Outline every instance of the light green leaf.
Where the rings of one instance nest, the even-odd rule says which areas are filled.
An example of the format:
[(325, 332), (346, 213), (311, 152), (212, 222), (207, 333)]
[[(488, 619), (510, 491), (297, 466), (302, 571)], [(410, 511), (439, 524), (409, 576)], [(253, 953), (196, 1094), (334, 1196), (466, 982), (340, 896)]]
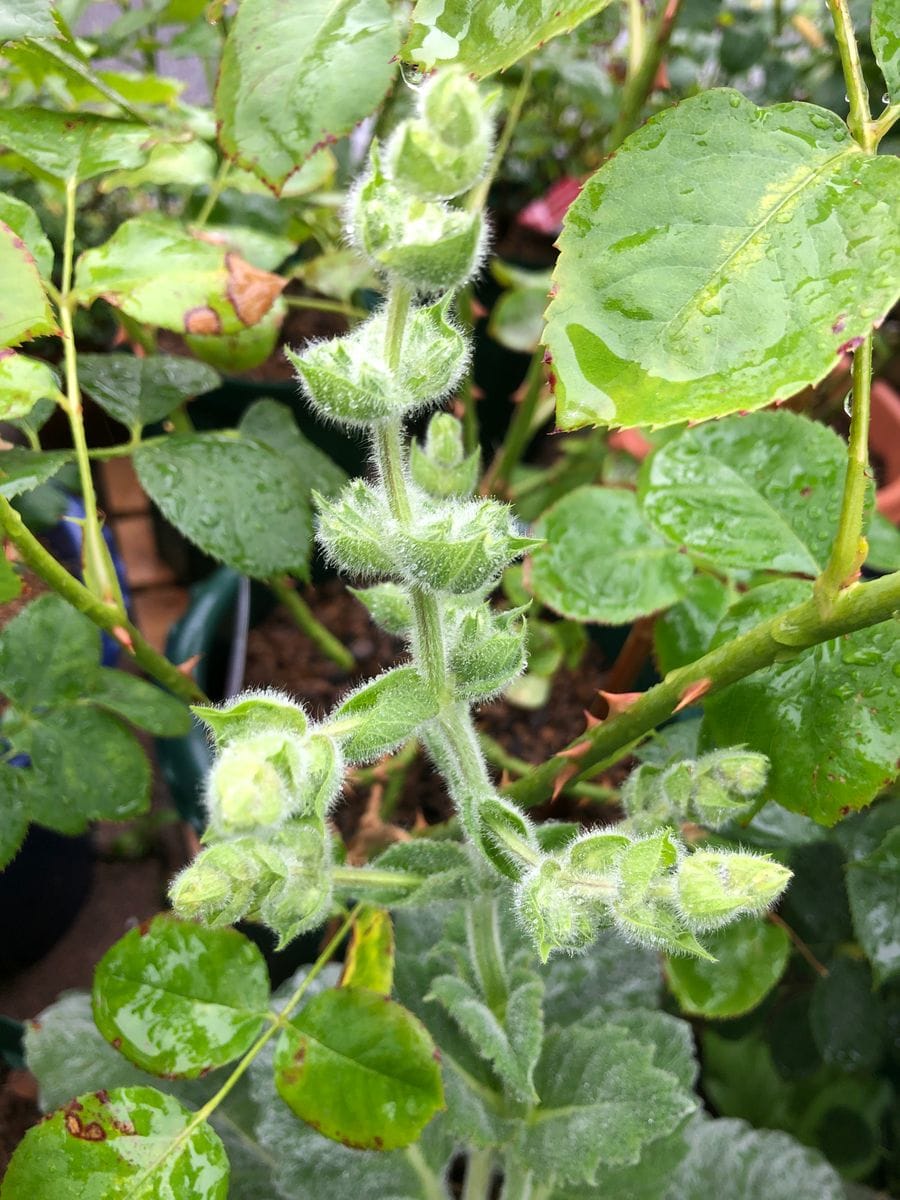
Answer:
[(269, 984), (264, 959), (254, 944), (234, 930), (209, 929), (159, 916), (146, 925), (132, 930), (109, 949), (96, 968), (93, 987), (93, 1013), (102, 1035), (139, 1067), (160, 1075), (194, 1078), (243, 1055), (262, 1031), (268, 1010)]
[(221, 383), (220, 377), (210, 368), (191, 359), (166, 355), (151, 355), (143, 357), (121, 353), (79, 355), (78, 363), (79, 379), (82, 387), (109, 415), (130, 429), (160, 421), (182, 403), (204, 393), (216, 389)]
[[(542, 1057), (535, 1075), (535, 1086), (542, 1100), (521, 1131), (515, 1152), (524, 1164), (544, 1176), (552, 1172), (562, 1181), (593, 1181), (599, 1164), (622, 1165), (637, 1164), (645, 1145), (673, 1131), (696, 1107), (696, 1101), (684, 1090), (674, 1076), (653, 1066), (654, 1047), (635, 1039), (615, 1025), (597, 1029), (576, 1028), (553, 1032), (545, 1040)], [(653, 1112), (652, 1123), (646, 1116)]]
[(0, 691), (18, 707), (26, 710), (80, 699), (86, 687), (90, 687), (99, 670), (100, 635), (95, 625), (55, 594), (47, 594), (28, 604), (0, 633)]
[(716, 630), (735, 594), (727, 585), (714, 576), (698, 574), (688, 580), (683, 598), (655, 620), (653, 634), (655, 655), (662, 676), (679, 667), (695, 661), (705, 653)]
[[(772, 763), (765, 795), (792, 811), (802, 813), (825, 825), (833, 825), (849, 811), (864, 807), (893, 780), (900, 751), (900, 730), (896, 718), (896, 699), (900, 669), (900, 644), (894, 620), (816, 646), (750, 676), (707, 698), (700, 745), (742, 745), (768, 755)], [(800, 580), (786, 580), (753, 589), (733, 605), (723, 620), (711, 645), (720, 645), (764, 620), (810, 597), (812, 586)], [(852, 720), (848, 720), (848, 704), (852, 705)]]
[(378, 106), (391, 84), (400, 43), (396, 20), (386, 0), (314, 0), (299, 11), (290, 2), (273, 5), (267, 0), (243, 0), (230, 32), (223, 55), (216, 96), (222, 148), (242, 166), (251, 169), (278, 192), (319, 145), (344, 135)]
[(760, 109), (734, 91), (716, 88), (665, 110), (631, 136), (584, 187), (567, 213), (555, 278), (559, 289), (549, 308), (546, 341), (554, 361), (559, 426), (568, 430), (589, 424), (660, 426), (758, 408), (823, 378), (837, 363), (844, 344), (867, 333), (895, 301), (900, 277), (900, 244), (897, 237), (900, 161), (864, 153), (836, 115), (812, 105), (793, 103)]
[(275, 1055), (276, 1084), (280, 1095), (295, 1113), (330, 1138), (352, 1147), (391, 1150), (411, 1144), (443, 1104), (441, 1076), (432, 1041), (425, 1029), (411, 1013), (378, 993), (355, 989), (331, 989), (310, 1000), (284, 1030)]
[(29, 1131), (11, 1161), (0, 1190), (1, 1200), (13, 1200), (26, 1195), (36, 1200), (96, 1200), (100, 1197), (128, 1196), (130, 1200), (183, 1200), (188, 1194), (195, 1200), (225, 1200), (228, 1193), (229, 1164), (219, 1136), (203, 1121), (195, 1121), (193, 1114), (171, 1097), (147, 1086), (84, 1094)]
[(764, 920), (747, 918), (708, 935), (704, 940), (716, 962), (677, 956), (666, 960), (667, 979), (683, 1012), (692, 1015), (716, 1018), (739, 1016), (755, 1008), (777, 983), (786, 968), (790, 953), (790, 941), (782, 928)]
[(873, 0), (870, 32), (872, 48), (887, 85), (888, 96), (892, 102), (900, 102), (900, 23), (895, 0)]
[(58, 32), (52, 14), (52, 0), (0, 0), (0, 42), (15, 41), (26, 38), (54, 38)]
[(531, 586), (536, 597), (553, 610), (573, 619), (610, 624), (624, 624), (673, 604), (680, 598), (694, 570), (689, 560), (643, 522), (634, 494), (623, 490), (585, 487), (570, 493), (550, 509), (535, 526), (535, 536), (546, 540), (532, 554)]
[(99, 707), (111, 711), (133, 724), (159, 737), (180, 737), (186, 735), (191, 729), (190, 711), (183, 702), (151, 683), (120, 670), (101, 667), (89, 691), (89, 699)]
[(894, 977), (900, 970), (900, 891), (897, 886), (898, 874), (900, 870), (900, 828), (896, 828), (887, 833), (880, 845), (868, 856), (851, 863), (847, 869), (847, 887), (854, 929), (870, 960), (877, 979), (881, 981)]
[(22, 238), (0, 219), (0, 276), (4, 281), (0, 305), (0, 346), (6, 347), (45, 334), (55, 333), (57, 329), (35, 260)]
[(35, 489), (52, 478), (71, 458), (66, 452), (58, 451), (43, 453), (17, 448), (14, 448), (0, 452), (0, 493), (8, 499), (12, 499), (22, 494)]
[(159, 216), (141, 216), (125, 221), (104, 245), (85, 251), (77, 262), (75, 282), (78, 301), (87, 306), (100, 296), (135, 320), (182, 334), (211, 335), (234, 335), (258, 323), (266, 316), (286, 283), (283, 279), (250, 265), (231, 251), (188, 233), (175, 222)]
[(0, 420), (14, 420), (26, 418), (34, 407), (41, 399), (54, 396), (58, 389), (57, 381), (53, 371), (46, 363), (4, 348), (0, 353)]
[(752, 1129), (741, 1121), (696, 1119), (687, 1129), (689, 1152), (675, 1172), (666, 1200), (709, 1200), (710, 1195), (719, 1200), (844, 1200), (843, 1186), (837, 1172), (817, 1154), (796, 1142), (784, 1133)]
[(12, 564), (4, 555), (0, 555), (0, 603), (5, 603), (15, 598), (22, 592), (22, 580)]
[(166, 517), (187, 537), (208, 554), (253, 577), (265, 579), (277, 574), (288, 573), (306, 578), (312, 538), (312, 522), (308, 485), (285, 466), (285, 460), (267, 445), (231, 432), (173, 436), (162, 443), (139, 448), (133, 458), (141, 485)]
[(134, 169), (113, 172), (103, 180), (100, 189), (104, 194), (119, 188), (134, 190), (147, 185), (195, 188), (212, 181), (216, 168), (216, 155), (213, 149), (201, 140), (195, 139), (187, 142), (163, 143), (154, 146), (144, 164)]
[(365, 684), (344, 701), (334, 713), (332, 721), (339, 726), (346, 726), (346, 732), (338, 731), (344, 753), (349, 762), (362, 762), (376, 758), (412, 736), (423, 723), (436, 715), (440, 707), (439, 699), (413, 666), (402, 666), (394, 669)]
[(30, 206), (14, 196), (0, 193), (0, 220), (16, 235), (22, 239), (33, 258), (42, 277), (48, 278), (52, 271), (54, 256), (52, 245), (44, 232), (38, 216)]
[(259, 366), (271, 357), (278, 343), (278, 337), (287, 312), (287, 306), (280, 296), (258, 323), (232, 334), (207, 334), (185, 335), (185, 345), (195, 357), (224, 373), (239, 373)]
[(879, 512), (874, 511), (866, 536), (869, 546), (869, 551), (866, 561), (866, 566), (877, 571), (887, 573), (900, 569), (900, 529)]
[(816, 576), (827, 562), (839, 516), (847, 450), (842, 440), (827, 427), (788, 412), (766, 412), (710, 423), (687, 431), (648, 459), (642, 470), (638, 495), (645, 517), (664, 534), (719, 569), (767, 570)]
[(110, 171), (141, 166), (158, 140), (158, 135), (147, 125), (113, 119), (93, 114), (80, 115), (37, 107), (23, 106), (0, 111), (0, 142), (45, 173), (60, 181), (75, 179), (83, 181)]
[(488, 324), (488, 333), (495, 340), (508, 349), (522, 353), (532, 354), (539, 343), (544, 323), (544, 312), (547, 306), (549, 279), (541, 287), (513, 288), (503, 293), (492, 309)]
[(267, 270), (275, 271), (297, 248), (296, 239), (277, 232), (242, 224), (218, 225), (209, 222), (203, 228), (204, 239), (232, 250), (254, 266)]
[(390, 996), (393, 984), (394, 942), (390, 913), (368, 906), (363, 906), (354, 919), (350, 940), (346, 951), (340, 983), (341, 987), (359, 987)]
[(444, 62), (458, 62), (469, 72), (481, 77), (506, 69), (537, 46), (566, 31), (605, 8), (610, 0), (445, 0), (440, 4), (418, 0), (413, 15), (414, 24), (407, 42), (403, 48), (403, 56), (429, 69)]

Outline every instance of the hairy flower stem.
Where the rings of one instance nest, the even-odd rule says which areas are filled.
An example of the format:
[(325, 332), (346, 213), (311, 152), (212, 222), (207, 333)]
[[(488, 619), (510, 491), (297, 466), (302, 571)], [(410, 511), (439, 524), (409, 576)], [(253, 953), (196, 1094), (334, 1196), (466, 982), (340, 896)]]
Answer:
[(466, 913), (467, 940), (471, 959), (476, 968), (482, 993), (488, 1006), (502, 1023), (505, 1016), (509, 987), (500, 934), (495, 900), (489, 895), (468, 904)]
[(473, 1150), (468, 1154), (462, 1200), (489, 1200), (494, 1170), (494, 1157), (492, 1151), (488, 1150)]

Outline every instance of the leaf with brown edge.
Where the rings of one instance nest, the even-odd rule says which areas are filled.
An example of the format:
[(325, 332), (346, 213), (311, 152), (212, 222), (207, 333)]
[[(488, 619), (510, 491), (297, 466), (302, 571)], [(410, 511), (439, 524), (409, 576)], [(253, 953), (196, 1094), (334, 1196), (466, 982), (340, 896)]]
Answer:
[(0, 220), (0, 278), (4, 282), (0, 293), (0, 347), (12, 346), (38, 336), (57, 332), (57, 326), (33, 256), (22, 238)]

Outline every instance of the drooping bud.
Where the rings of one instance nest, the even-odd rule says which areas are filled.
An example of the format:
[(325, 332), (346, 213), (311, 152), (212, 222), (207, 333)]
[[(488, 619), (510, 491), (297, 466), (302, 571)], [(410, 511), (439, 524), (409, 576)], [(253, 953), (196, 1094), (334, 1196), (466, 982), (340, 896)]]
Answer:
[(312, 344), (299, 353), (286, 351), (312, 404), (326, 417), (346, 425), (365, 427), (401, 417), (423, 406), (435, 403), (453, 389), (465, 368), (468, 356), (465, 336), (448, 321), (449, 300), (412, 310), (405, 322), (403, 352), (398, 365), (390, 368), (385, 359), (387, 315), (383, 309), (346, 336)]
[(298, 806), (295, 783), (303, 777), (302, 751), (297, 739), (285, 736), (279, 732), (262, 733), (227, 744), (216, 760), (208, 776), (207, 797), (211, 831), (218, 836), (226, 836), (279, 825), (289, 818)]
[(436, 499), (470, 495), (475, 488), (480, 468), (480, 453), (478, 449), (466, 457), (464, 450), (461, 423), (449, 413), (436, 413), (430, 421), (424, 447), (413, 441), (410, 452), (410, 469), (413, 480), (421, 489)]
[(391, 516), (383, 492), (359, 479), (354, 479), (344, 488), (336, 500), (329, 501), (314, 491), (313, 496), (319, 513), (317, 535), (323, 548), (338, 568), (355, 575), (366, 576), (388, 576), (399, 573), (394, 551), (396, 537)]
[(516, 909), (520, 919), (536, 944), (541, 960), (545, 963), (553, 951), (576, 953), (586, 948), (596, 938), (598, 923), (596, 918), (599, 914), (585, 897), (584, 893), (572, 887), (561, 864), (555, 858), (549, 857), (544, 859), (525, 876), (516, 891)]
[(456, 678), (459, 693), (469, 699), (479, 699), (498, 693), (525, 668), (525, 623), (522, 617), (525, 607), (503, 612), (493, 612), (487, 605), (480, 605), (463, 615), (449, 659), (450, 666)]
[(721, 851), (697, 851), (680, 863), (677, 875), (677, 892), (680, 910), (685, 920), (697, 930), (714, 929), (739, 916), (763, 913), (784, 890), (791, 876), (791, 871), (767, 856)]
[(755, 808), (755, 798), (764, 787), (768, 769), (768, 759), (763, 755), (740, 748), (713, 751), (696, 760), (680, 761), (664, 769), (645, 763), (629, 776), (622, 793), (622, 801), (636, 831), (648, 831), (664, 823), (692, 821), (712, 829), (718, 828), (728, 820), (748, 815)]

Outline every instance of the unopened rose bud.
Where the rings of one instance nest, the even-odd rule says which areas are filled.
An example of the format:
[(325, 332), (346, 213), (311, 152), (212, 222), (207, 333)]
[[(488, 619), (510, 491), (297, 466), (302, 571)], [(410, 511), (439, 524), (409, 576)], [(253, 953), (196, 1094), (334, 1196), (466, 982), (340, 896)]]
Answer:
[(790, 870), (766, 856), (718, 851), (697, 851), (680, 861), (677, 878), (677, 890), (680, 913), (694, 929), (713, 929), (741, 915), (759, 914), (767, 909), (783, 892), (791, 876)]

